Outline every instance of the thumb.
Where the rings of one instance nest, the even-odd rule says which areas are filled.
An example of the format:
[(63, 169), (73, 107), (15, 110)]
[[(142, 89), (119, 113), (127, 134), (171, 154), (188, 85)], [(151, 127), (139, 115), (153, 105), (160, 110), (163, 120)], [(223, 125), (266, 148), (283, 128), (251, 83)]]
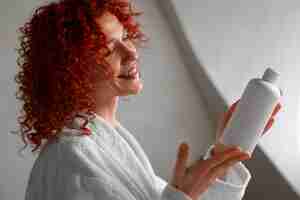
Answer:
[(239, 103), (240, 99), (239, 99), (234, 103), (232, 104), (226, 112), (222, 113), (221, 117), (219, 119), (217, 127), (217, 141), (221, 137), (226, 126), (228, 122), (232, 116), (236, 108), (238, 103)]
[(181, 143), (180, 147), (179, 147), (177, 156), (177, 160), (175, 164), (175, 168), (173, 174), (173, 178), (172, 183), (174, 186), (181, 187), (182, 182), (185, 175), (186, 168), (188, 157), (189, 151), (189, 147), (187, 143)]

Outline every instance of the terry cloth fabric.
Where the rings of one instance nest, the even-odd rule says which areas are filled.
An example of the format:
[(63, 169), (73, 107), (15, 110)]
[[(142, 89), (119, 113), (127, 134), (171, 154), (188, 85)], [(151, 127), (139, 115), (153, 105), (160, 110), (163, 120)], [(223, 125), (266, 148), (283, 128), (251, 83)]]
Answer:
[[(156, 175), (146, 154), (139, 143), (135, 138), (124, 126), (119, 123), (117, 127), (113, 127), (99, 115), (95, 114), (96, 118), (90, 120), (86, 127), (93, 131), (91, 135), (80, 135), (82, 130), (78, 129), (81, 122), (79, 118), (75, 118), (71, 127), (64, 127), (62, 136), (55, 142), (48, 144), (36, 159), (32, 168), (26, 189), (25, 200), (124, 200), (192, 200), (191, 197), (174, 187), (162, 178)], [(241, 200), (250, 178), (250, 174), (246, 168), (240, 162), (227, 176), (226, 181), (222, 180), (218, 180), (215, 184), (211, 186), (207, 192), (201, 196), (201, 200)]]

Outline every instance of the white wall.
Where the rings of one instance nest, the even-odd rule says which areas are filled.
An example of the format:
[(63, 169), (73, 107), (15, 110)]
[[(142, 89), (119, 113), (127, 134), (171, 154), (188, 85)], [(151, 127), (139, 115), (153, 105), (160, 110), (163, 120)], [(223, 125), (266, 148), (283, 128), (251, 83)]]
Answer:
[(169, 17), (170, 21), (174, 23), (174, 29), (179, 33), (178, 38), (184, 38), (185, 43), (183, 45), (189, 52), (187, 60), (193, 60), (194, 64), (189, 67), (200, 84), (199, 74), (206, 74), (213, 84), (214, 91), (209, 92), (212, 100), (211, 107), (215, 108), (212, 113), (219, 113), (227, 108), (240, 97), (246, 85), (251, 78), (261, 77), (263, 72), (267, 67), (271, 67), (280, 73), (279, 87), (283, 89), (282, 108), (278, 115), (276, 115), (275, 122), (267, 135), (262, 138), (253, 159), (250, 160), (248, 166), (254, 177), (247, 190), (245, 199), (259, 199), (263, 188), (263, 199), (299, 199), (300, 191), (300, 183), (299, 168), (300, 164), (299, 125), (299, 102), (300, 92), (299, 88), (300, 62), (299, 52), (300, 30), (298, 23), (300, 14), (300, 2), (296, 0), (279, 1), (271, 0), (257, 0), (245, 1), (229, 0), (225, 1), (213, 0), (192, 0), (188, 1), (176, 0), (160, 1)]
[[(207, 148), (213, 137), (213, 129), (199, 91), (192, 80), (182, 60), (180, 51), (177, 47), (177, 41), (174, 37), (167, 22), (159, 10), (154, 0), (137, 0), (137, 6), (146, 12), (141, 20), (148, 35), (152, 38), (148, 47), (141, 52), (141, 70), (144, 83), (144, 90), (136, 97), (131, 96), (129, 102), (121, 100), (119, 108), (119, 120), (124, 125), (134, 134), (144, 147), (157, 173), (165, 179), (169, 178), (175, 158), (178, 144), (184, 140), (191, 144), (191, 160), (195, 159)], [(46, 1), (28, 0), (24, 1), (10, 0), (2, 0), (0, 4), (0, 43), (1, 61), (0, 86), (1, 90), (0, 107), (1, 117), (0, 124), (2, 131), (0, 138), (0, 200), (23, 199), (28, 176), (34, 160), (28, 150), (24, 158), (17, 156), (17, 150), (23, 146), (20, 139), (8, 133), (17, 128), (16, 117), (21, 105), (16, 99), (14, 95), (16, 88), (13, 77), (16, 72), (16, 53), (14, 49), (17, 43), (16, 29), (23, 23), (25, 19), (39, 3), (43, 3)]]

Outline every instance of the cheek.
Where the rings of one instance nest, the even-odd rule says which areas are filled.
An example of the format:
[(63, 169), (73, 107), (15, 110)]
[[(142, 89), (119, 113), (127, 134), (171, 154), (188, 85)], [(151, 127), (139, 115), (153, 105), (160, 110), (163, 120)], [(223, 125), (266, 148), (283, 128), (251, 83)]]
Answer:
[(113, 53), (109, 56), (106, 59), (107, 63), (108, 62), (115, 73), (115, 74), (119, 74), (121, 69), (121, 56), (120, 56), (116, 53), (115, 52)]

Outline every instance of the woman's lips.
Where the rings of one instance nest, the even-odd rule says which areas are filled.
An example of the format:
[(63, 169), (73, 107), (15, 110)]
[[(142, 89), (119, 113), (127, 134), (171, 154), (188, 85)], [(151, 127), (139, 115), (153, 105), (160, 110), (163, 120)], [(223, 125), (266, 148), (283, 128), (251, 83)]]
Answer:
[(128, 73), (131, 77), (131, 74), (133, 76), (138, 73), (138, 72), (137, 68), (131, 68), (131, 71), (130, 69)]
[(129, 69), (126, 74), (122, 74), (118, 77), (122, 77), (120, 78), (124, 77), (126, 78), (127, 77), (136, 77), (137, 73), (138, 73), (137, 64), (136, 63), (132, 63), (130, 66), (132, 67), (130, 68)]
[(134, 73), (135, 69), (137, 72), (137, 63), (132, 63), (128, 66), (130, 67), (128, 71), (129, 75), (131, 73)]
[(120, 75), (119, 78), (127, 78), (125, 79), (132, 78), (137, 78), (137, 74), (140, 72), (136, 71), (135, 73), (131, 73), (130, 75)]

